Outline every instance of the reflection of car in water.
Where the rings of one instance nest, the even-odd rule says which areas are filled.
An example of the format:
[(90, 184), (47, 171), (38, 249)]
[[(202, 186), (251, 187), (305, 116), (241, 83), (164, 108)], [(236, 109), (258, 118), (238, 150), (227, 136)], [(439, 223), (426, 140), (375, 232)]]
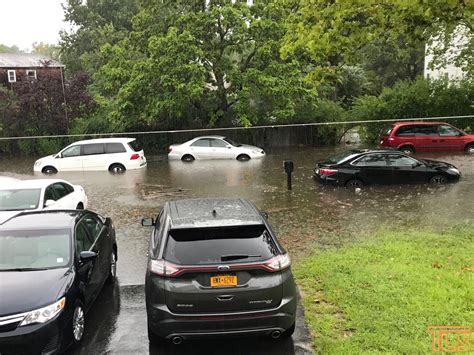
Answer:
[(423, 183), (442, 184), (457, 181), (460, 177), (460, 171), (454, 166), (447, 163), (431, 160), (415, 158), (394, 150), (352, 150), (316, 164), (314, 171), (314, 178), (321, 183), (334, 185), (354, 187), (359, 187), (363, 185), (380, 184), (400, 184)]
[(150, 342), (168, 339), (177, 344), (186, 339), (235, 335), (266, 335), (276, 338), (283, 336), (290, 337), (295, 329), (296, 305), (296, 292), (288, 255), (278, 242), (262, 213), (251, 203), (242, 199), (197, 199), (167, 202), (156, 220), (144, 219), (141, 224), (155, 227), (150, 241), (149, 260), (146, 276), (146, 299)]
[(474, 135), (466, 133), (446, 123), (440, 122), (399, 122), (392, 125), (383, 130), (380, 136), (379, 143), (381, 147), (390, 148), (395, 148), (407, 154), (411, 154), (417, 152), (436, 152), (465, 151), (469, 153), (474, 153)]
[(179, 145), (172, 145), (169, 147), (168, 160), (175, 160), (192, 161), (196, 159), (236, 159), (242, 161), (253, 159), (261, 158), (265, 156), (264, 150), (255, 146), (239, 144), (234, 142), (228, 138), (221, 136), (205, 136), (201, 137), (198, 137)]
[(36, 161), (34, 165), (34, 171), (46, 174), (53, 174), (61, 171), (110, 171), (114, 173), (121, 173), (127, 170), (138, 169), (146, 167), (147, 163), (142, 148), (134, 138), (105, 138), (103, 139), (95, 139), (75, 142), (62, 150), (57, 154), (44, 157)]
[(116, 273), (117, 249), (114, 227), (110, 218), (104, 218), (92, 212), (83, 210), (45, 211), (23, 212), (0, 224), (0, 353), (30, 354), (34, 353), (51, 354), (63, 351), (71, 344), (80, 343), (85, 331), (85, 315), (100, 292), (105, 282), (114, 282)]

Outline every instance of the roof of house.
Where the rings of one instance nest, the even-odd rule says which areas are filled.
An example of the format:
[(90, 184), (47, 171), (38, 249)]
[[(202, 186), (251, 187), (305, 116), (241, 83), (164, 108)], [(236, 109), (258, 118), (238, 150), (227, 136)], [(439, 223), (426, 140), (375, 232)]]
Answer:
[(35, 54), (19, 53), (0, 53), (0, 68), (26, 68), (49, 67), (65, 67), (57, 61), (51, 59), (44, 56), (39, 55)]

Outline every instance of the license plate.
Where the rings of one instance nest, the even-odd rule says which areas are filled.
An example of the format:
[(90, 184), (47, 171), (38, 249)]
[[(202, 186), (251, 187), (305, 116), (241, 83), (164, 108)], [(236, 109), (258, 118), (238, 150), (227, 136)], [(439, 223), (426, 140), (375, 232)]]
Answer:
[(231, 275), (221, 275), (217, 276), (211, 276), (210, 281), (211, 287), (226, 287), (237, 286), (237, 276)]

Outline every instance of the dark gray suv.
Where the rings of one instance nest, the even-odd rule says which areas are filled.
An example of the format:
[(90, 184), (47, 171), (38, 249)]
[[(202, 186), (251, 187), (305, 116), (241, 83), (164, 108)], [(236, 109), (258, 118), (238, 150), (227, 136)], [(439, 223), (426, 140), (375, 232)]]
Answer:
[(283, 336), (291, 336), (295, 328), (296, 302), (296, 290), (290, 267), (289, 256), (277, 241), (263, 214), (249, 201), (241, 199), (193, 199), (166, 203), (156, 220), (144, 219), (141, 224), (154, 227), (150, 243), (148, 267), (146, 274), (146, 301), (149, 339), (153, 344), (167, 338), (177, 345), (185, 339), (222, 336), (271, 335), (274, 339)]

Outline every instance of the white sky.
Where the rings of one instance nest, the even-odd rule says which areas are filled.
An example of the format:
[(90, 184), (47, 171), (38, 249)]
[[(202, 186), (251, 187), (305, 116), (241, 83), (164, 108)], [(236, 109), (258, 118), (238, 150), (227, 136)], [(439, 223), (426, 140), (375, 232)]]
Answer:
[(65, 0), (0, 0), (0, 43), (9, 46), (15, 45), (24, 50), (30, 50), (32, 42), (42, 42), (52, 44), (59, 43), (59, 30), (70, 28), (67, 24), (63, 22), (64, 15), (63, 10), (61, 5)]

